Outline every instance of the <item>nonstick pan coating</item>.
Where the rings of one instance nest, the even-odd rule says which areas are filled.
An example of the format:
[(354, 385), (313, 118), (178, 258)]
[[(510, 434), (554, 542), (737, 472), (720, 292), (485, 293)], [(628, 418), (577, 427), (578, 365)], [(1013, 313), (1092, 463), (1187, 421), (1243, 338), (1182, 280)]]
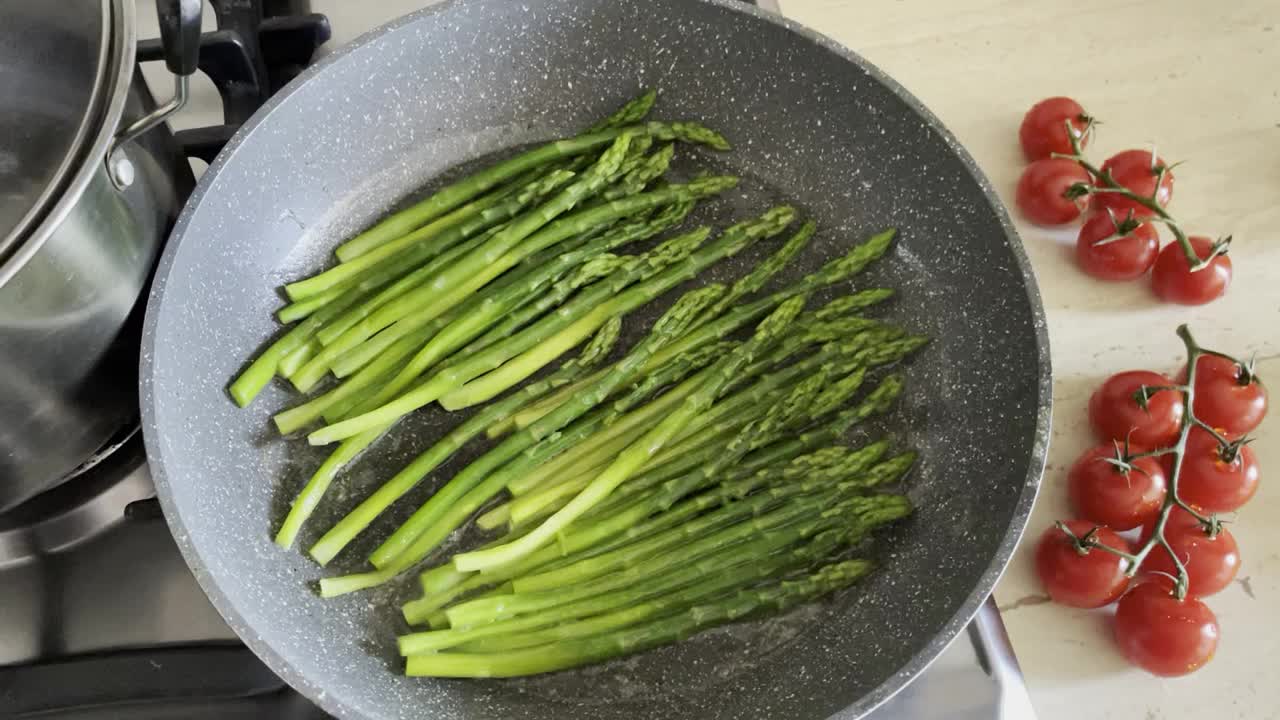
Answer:
[[(198, 580), (235, 631), (279, 674), (322, 707), (343, 718), (691, 719), (860, 717), (895, 692), (942, 651), (988, 595), (1024, 527), (1042, 470), (1048, 434), (1050, 396), (1048, 347), (1038, 294), (1018, 238), (984, 177), (938, 121), (894, 82), (846, 49), (780, 18), (725, 0), (459, 0), (430, 8), (380, 29), (304, 73), (246, 125), (201, 180), (167, 247), (150, 302), (142, 366), (143, 409), (148, 453), (167, 519)], [(886, 311), (895, 321), (933, 336), (934, 342), (907, 366), (908, 392), (889, 418), (854, 435), (886, 431), (923, 454), (906, 487), (919, 512), (876, 546), (882, 569), (851, 590), (775, 622), (718, 630), (686, 643), (594, 669), (514, 681), (444, 681), (404, 678), (394, 648), (399, 604), (417, 591), (412, 576), (377, 591), (321, 601), (311, 587), (322, 572), (297, 549), (283, 552), (270, 541), (285, 506), (326, 451), (274, 436), (268, 417), (291, 399), (282, 387), (271, 388), (248, 409), (236, 410), (224, 391), (228, 380), (277, 330), (278, 286), (317, 269), (336, 243), (418, 193), (421, 186), (465, 171), (467, 163), (582, 128), (647, 86), (661, 90), (655, 117), (699, 119), (727, 134), (735, 151), (714, 156), (682, 148), (681, 170), (711, 165), (743, 175), (743, 187), (699, 210), (699, 220), (724, 225), (786, 199), (820, 222), (820, 235), (792, 269), (802, 273), (886, 225), (900, 228), (899, 243), (858, 285), (890, 284), (901, 292)], [(434, 408), (417, 412), (336, 483), (301, 545), (458, 420)], [(766, 247), (712, 268), (716, 279), (737, 277)], [(368, 543), (336, 561), (332, 572), (357, 568)], [(643, 333), (655, 309), (628, 318), (627, 333)], [(437, 471), (433, 484), (461, 467), (474, 450)], [(415, 503), (396, 506), (401, 519)]]

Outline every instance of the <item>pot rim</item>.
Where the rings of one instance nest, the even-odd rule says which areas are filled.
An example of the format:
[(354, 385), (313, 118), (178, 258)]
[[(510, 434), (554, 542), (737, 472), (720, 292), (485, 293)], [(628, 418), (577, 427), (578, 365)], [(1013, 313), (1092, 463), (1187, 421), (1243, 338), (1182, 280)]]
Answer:
[(19, 236), (6, 254), (0, 243), (0, 287), (17, 274), (51, 237), (77, 204), (94, 176), (105, 169), (106, 155), (113, 142), (127, 102), (135, 64), (136, 39), (133, 0), (104, 0), (104, 22), (108, 27), (105, 71), (99, 86), (93, 92), (100, 97), (90, 103), (87, 137), (69, 152), (69, 159), (50, 185), (61, 187), (42, 203), (48, 212), (31, 226), (25, 238)]
[(111, 10), (111, 0), (98, 0), (100, 20), (97, 35), (97, 49), (92, 81), (87, 98), (69, 143), (61, 155), (56, 169), (47, 182), (41, 187), (27, 211), (0, 237), (0, 260), (20, 247), (33, 228), (39, 227), (44, 215), (56, 202), (62, 189), (78, 167), (86, 148), (97, 129), (104, 104), (104, 88), (112, 59), (112, 45), (110, 16)]

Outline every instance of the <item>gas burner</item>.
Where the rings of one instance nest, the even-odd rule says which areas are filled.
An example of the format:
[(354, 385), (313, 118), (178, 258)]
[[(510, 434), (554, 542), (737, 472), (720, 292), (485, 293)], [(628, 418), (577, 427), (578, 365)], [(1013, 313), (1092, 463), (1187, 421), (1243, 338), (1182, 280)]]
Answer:
[(39, 557), (67, 550), (100, 534), (123, 520), (130, 504), (151, 498), (155, 493), (147, 466), (140, 429), (136, 424), (121, 433), (56, 487), (32, 498), (0, 515), (0, 568), (23, 563)]
[[(317, 49), (331, 37), (329, 20), (324, 14), (310, 13), (310, 0), (207, 0), (214, 12), (218, 29), (201, 35), (198, 68), (213, 82), (222, 100), (224, 124), (178, 131), (174, 135), (186, 155), (211, 163), (239, 127), (269, 98), (310, 64)], [(158, 38), (138, 42), (137, 55), (140, 62), (161, 60), (165, 54)]]

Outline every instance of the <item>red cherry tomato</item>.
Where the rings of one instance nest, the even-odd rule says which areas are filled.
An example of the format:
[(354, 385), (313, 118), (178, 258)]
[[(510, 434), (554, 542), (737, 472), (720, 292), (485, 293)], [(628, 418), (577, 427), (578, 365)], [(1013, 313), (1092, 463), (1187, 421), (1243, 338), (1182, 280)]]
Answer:
[(1067, 191), (1076, 183), (1088, 183), (1090, 178), (1087, 172), (1072, 160), (1060, 158), (1048, 158), (1033, 162), (1024, 171), (1017, 185), (1016, 202), (1023, 215), (1032, 222), (1042, 225), (1061, 225), (1072, 221), (1080, 216), (1085, 201), (1071, 199), (1066, 196)]
[[(1167, 302), (1189, 305), (1205, 304), (1223, 295), (1231, 281), (1233, 269), (1231, 259), (1225, 255), (1217, 255), (1208, 266), (1192, 273), (1183, 248), (1178, 243), (1170, 243), (1159, 254), (1153, 267), (1152, 282), (1156, 295)], [(1189, 238), (1198, 258), (1209, 258), (1214, 241), (1202, 236), (1193, 236)]]
[[(1161, 168), (1166, 166), (1165, 162), (1149, 150), (1127, 150), (1114, 155), (1105, 162), (1101, 169), (1105, 173), (1109, 172), (1113, 180), (1121, 186), (1140, 196), (1151, 197), (1155, 191)], [(1095, 195), (1097, 205), (1101, 208), (1109, 208), (1120, 218), (1132, 212), (1135, 217), (1141, 218), (1155, 215), (1151, 210), (1118, 193), (1102, 192)], [(1174, 178), (1172, 171), (1166, 170), (1161, 181), (1157, 201), (1162, 207), (1167, 206), (1172, 196)]]
[[(1230, 437), (1240, 437), (1252, 431), (1260, 424), (1266, 413), (1268, 404), (1268, 396), (1265, 388), (1256, 376), (1249, 374), (1247, 382), (1240, 382), (1244, 377), (1243, 367), (1231, 360), (1217, 356), (1203, 355), (1197, 362), (1194, 410), (1196, 416), (1211, 427), (1218, 428)], [(1185, 382), (1185, 372), (1179, 382)]]
[(1029, 162), (1050, 157), (1052, 153), (1069, 154), (1073, 151), (1067, 131), (1066, 123), (1070, 121), (1082, 148), (1087, 144), (1089, 137), (1084, 133), (1090, 118), (1079, 103), (1067, 97), (1052, 97), (1036, 103), (1026, 114), (1020, 126), (1019, 137), (1024, 154)]
[[(1192, 597), (1203, 598), (1219, 592), (1229, 586), (1239, 570), (1240, 558), (1237, 544), (1229, 530), (1223, 528), (1211, 538), (1197, 519), (1180, 508), (1175, 508), (1170, 514), (1164, 529), (1164, 538), (1185, 567), (1188, 575), (1188, 594)], [(1163, 547), (1155, 546), (1141, 565), (1144, 571), (1162, 572), (1175, 577), (1177, 570), (1168, 552)], [(1150, 537), (1153, 526), (1149, 525), (1144, 529), (1142, 543)]]
[(1142, 386), (1152, 387), (1172, 385), (1172, 381), (1162, 374), (1146, 371), (1127, 371), (1111, 376), (1091, 397), (1089, 403), (1089, 420), (1098, 438), (1103, 441), (1128, 439), (1134, 445), (1151, 448), (1167, 447), (1177, 439), (1185, 407), (1182, 393), (1170, 390), (1156, 392), (1148, 398), (1146, 410), (1138, 405), (1135, 394)]
[[(1083, 608), (1098, 608), (1114, 602), (1124, 591), (1129, 579), (1125, 573), (1126, 560), (1111, 553), (1094, 548), (1081, 552), (1076, 549), (1074, 541), (1058, 527), (1050, 527), (1043, 534), (1037, 546), (1035, 558), (1037, 572), (1046, 591), (1054, 601), (1067, 606)], [(1094, 536), (1100, 543), (1128, 553), (1131, 549), (1127, 541), (1108, 528), (1099, 528)], [(1065, 523), (1077, 537), (1082, 537), (1095, 527), (1094, 523), (1082, 520), (1072, 520)]]
[[(1150, 223), (1142, 223), (1118, 239), (1110, 239), (1116, 234), (1116, 225), (1111, 216), (1104, 212), (1094, 214), (1083, 224), (1077, 240), (1076, 251), (1077, 260), (1084, 271), (1094, 277), (1105, 280), (1116, 281), (1132, 280), (1142, 276), (1155, 262), (1159, 249), (1159, 237), (1156, 228)], [(1096, 244), (1105, 239), (1105, 244)]]
[(1133, 470), (1123, 472), (1106, 459), (1116, 456), (1112, 445), (1100, 445), (1087, 451), (1077, 460), (1068, 473), (1069, 492), (1073, 506), (1080, 517), (1116, 530), (1126, 530), (1138, 527), (1155, 516), (1160, 509), (1165, 496), (1166, 478), (1164, 470), (1158, 461), (1153, 457), (1138, 458), (1132, 462)]
[(1179, 480), (1179, 496), (1184, 502), (1202, 508), (1209, 513), (1223, 513), (1235, 511), (1251, 499), (1256, 492), (1259, 484), (1260, 473), (1255, 452), (1247, 445), (1239, 446), (1230, 462), (1223, 457), (1223, 451), (1216, 439), (1206, 431), (1196, 427), (1191, 430), (1188, 437)]
[(1206, 605), (1197, 599), (1178, 600), (1169, 593), (1171, 584), (1166, 578), (1156, 577), (1134, 586), (1118, 603), (1115, 618), (1115, 637), (1122, 654), (1132, 663), (1155, 675), (1169, 677), (1184, 675), (1199, 669), (1213, 657), (1219, 638), (1219, 629), (1216, 617)]

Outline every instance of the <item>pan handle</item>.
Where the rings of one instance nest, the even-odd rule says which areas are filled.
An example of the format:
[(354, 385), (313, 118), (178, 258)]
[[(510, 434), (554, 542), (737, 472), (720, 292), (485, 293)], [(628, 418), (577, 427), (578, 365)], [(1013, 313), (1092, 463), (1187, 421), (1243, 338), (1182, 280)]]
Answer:
[(189, 95), (189, 76), (196, 71), (198, 65), (202, 14), (202, 0), (155, 0), (166, 66), (174, 76), (174, 95), (170, 100), (118, 132), (107, 154), (107, 163), (112, 181), (122, 189), (132, 184), (134, 177), (133, 165), (119, 152), (120, 148), (162, 122), (185, 105)]

